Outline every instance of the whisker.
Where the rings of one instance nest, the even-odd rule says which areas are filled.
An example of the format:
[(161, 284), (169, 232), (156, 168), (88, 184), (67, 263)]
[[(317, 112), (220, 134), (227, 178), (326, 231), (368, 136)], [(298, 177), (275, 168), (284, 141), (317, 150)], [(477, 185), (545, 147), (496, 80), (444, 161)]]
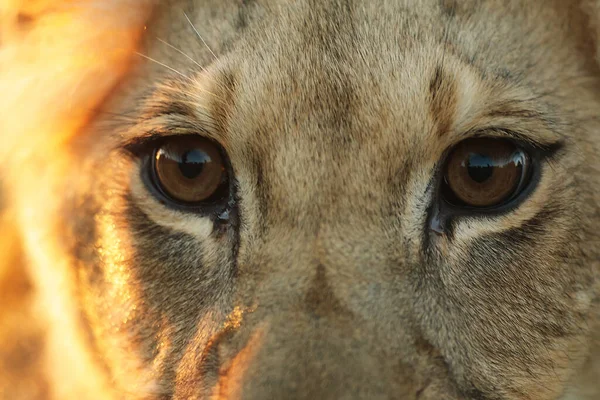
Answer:
[(204, 71), (206, 71), (205, 68), (196, 61), (191, 57), (178, 48), (161, 39), (157, 37), (157, 40), (161, 42), (174, 50), (181, 54), (192, 62)]
[(185, 12), (184, 11), (184, 15), (192, 28), (203, 43), (213, 56), (216, 60), (218, 58), (200, 34), (194, 25)]
[(136, 53), (136, 54), (142, 57), (159, 65), (170, 70), (187, 79), (187, 80), (191, 80), (192, 79), (179, 71), (171, 67), (152, 58), (141, 53), (137, 52)]

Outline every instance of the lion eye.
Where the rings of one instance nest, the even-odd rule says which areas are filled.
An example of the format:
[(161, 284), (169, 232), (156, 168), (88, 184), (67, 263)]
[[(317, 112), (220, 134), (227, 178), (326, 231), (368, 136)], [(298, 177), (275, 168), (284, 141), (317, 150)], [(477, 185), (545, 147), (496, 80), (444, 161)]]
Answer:
[(530, 169), (530, 157), (525, 151), (510, 141), (490, 138), (479, 138), (465, 140), (457, 145), (451, 152), (447, 160), (444, 173), (444, 195), (447, 201), (453, 205), (474, 208), (491, 208), (503, 205), (513, 199), (527, 186)]
[(215, 143), (200, 137), (188, 136), (184, 137), (174, 137), (164, 142), (155, 150), (152, 162), (153, 178), (156, 186), (167, 197), (176, 202), (188, 205), (198, 205), (217, 202), (226, 198), (228, 190), (228, 173), (220, 149)]

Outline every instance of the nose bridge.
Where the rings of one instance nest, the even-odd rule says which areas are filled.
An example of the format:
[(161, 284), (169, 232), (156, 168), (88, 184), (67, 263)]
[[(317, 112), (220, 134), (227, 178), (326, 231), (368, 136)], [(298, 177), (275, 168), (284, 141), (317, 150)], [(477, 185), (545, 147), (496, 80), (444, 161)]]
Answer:
[[(341, 215), (334, 209), (304, 206), (304, 214), (294, 214), (289, 206), (299, 199), (291, 199), (285, 205), (286, 211), (270, 209), (272, 216), (252, 248), (244, 248), (244, 261), (239, 265), (235, 302), (249, 309), (235, 333), (223, 337), (218, 345), (222, 354), (219, 386), (224, 398), (260, 399), (265, 398), (314, 399), (396, 397), (412, 383), (411, 369), (401, 367), (401, 345), (405, 334), (401, 324), (391, 329), (390, 311), (399, 309), (390, 293), (394, 291), (389, 274), (389, 232), (376, 221), (357, 213)], [(300, 166), (281, 169), (298, 176)], [(318, 195), (323, 196), (336, 183), (332, 183)], [(340, 191), (340, 197), (349, 200), (348, 192)], [(396, 385), (399, 380), (406, 383)], [(294, 179), (286, 178), (288, 183)]]
[(281, 222), (269, 224), (261, 233), (261, 240), (254, 243), (253, 248), (244, 248), (243, 262), (239, 264), (237, 302), (246, 306), (267, 308), (272, 311), (293, 310), (315, 316), (334, 316), (338, 318), (342, 315), (363, 318), (376, 310), (382, 314), (387, 310), (397, 308), (390, 293), (403, 289), (393, 286), (398, 283), (397, 275), (401, 268), (401, 260), (390, 251), (390, 233), (387, 227), (370, 220), (363, 215), (349, 215), (341, 217), (337, 214), (298, 216), (289, 223)]
[[(262, 263), (240, 275), (239, 279), (244, 282), (244, 303), (250, 306), (235, 332), (222, 338), (218, 344), (222, 357), (219, 384), (222, 398), (262, 399), (267, 398), (307, 399), (370, 398), (411, 398), (408, 394), (413, 388), (412, 371), (402, 365), (402, 342), (407, 337), (401, 323), (391, 329), (392, 324), (384, 320), (395, 307), (390, 303), (389, 288), (378, 292), (384, 278), (378, 272), (382, 266), (361, 257), (365, 250), (360, 248), (355, 252), (343, 247), (360, 240), (358, 233), (341, 240), (341, 233), (346, 228), (323, 224), (316, 235), (308, 237), (295, 232), (274, 232), (275, 237), (267, 249), (258, 249)], [(332, 240), (340, 241), (338, 247), (332, 244)], [(397, 396), (406, 390), (407, 397)]]
[[(273, 311), (280, 310), (293, 310), (317, 316), (321, 315), (350, 316), (355, 312), (360, 316), (369, 305), (369, 300), (374, 300), (381, 304), (388, 300), (381, 298), (378, 289), (389, 280), (389, 264), (386, 253), (387, 242), (384, 231), (357, 226), (351, 230), (343, 223), (323, 221), (315, 222), (313, 229), (281, 227), (271, 227), (265, 237), (266, 241), (255, 247), (248, 262), (239, 267), (238, 283), (239, 283), (238, 297), (245, 306), (273, 307)], [(365, 241), (363, 236), (369, 236), (373, 241)]]

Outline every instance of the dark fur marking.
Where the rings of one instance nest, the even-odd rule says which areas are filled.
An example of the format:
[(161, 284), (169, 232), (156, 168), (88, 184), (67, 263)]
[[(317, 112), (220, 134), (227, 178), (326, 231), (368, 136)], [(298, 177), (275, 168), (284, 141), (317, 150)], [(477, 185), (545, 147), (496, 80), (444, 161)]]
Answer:
[(248, 27), (249, 21), (250, 16), (249, 9), (252, 6), (256, 3), (256, 0), (242, 0), (242, 4), (240, 6), (238, 10), (238, 14), (236, 22), (235, 27), (237, 31), (242, 31)]
[(432, 119), (437, 122), (437, 136), (440, 137), (446, 134), (450, 129), (453, 123), (453, 116), (456, 106), (457, 99), (454, 80), (443, 71), (442, 66), (435, 67), (434, 75), (429, 85), (430, 97), (430, 111)]
[(509, 70), (504, 68), (500, 68), (494, 71), (496, 76), (501, 79), (508, 81), (517, 82), (519, 82), (518, 76), (512, 71)]
[[(529, 248), (534, 244), (543, 238), (549, 223), (555, 219), (555, 210), (549, 208), (540, 210), (537, 214), (527, 221), (523, 222), (519, 227), (512, 228), (500, 233), (494, 233), (481, 238), (477, 241), (469, 251), (470, 265), (486, 265), (486, 261), (490, 255), (489, 249), (494, 249), (493, 254), (496, 263), (503, 265), (511, 265), (519, 256), (520, 251)], [(510, 253), (502, 250), (502, 249), (511, 249)]]
[(237, 83), (236, 77), (234, 76), (232, 72), (223, 72), (215, 79), (218, 83), (215, 89), (216, 93), (216, 99), (211, 102), (211, 116), (213, 119), (217, 130), (225, 137), (227, 132), (228, 132), (229, 120), (232, 110), (235, 106), (235, 94)]
[[(485, 265), (486, 259), (490, 257), (489, 253), (477, 249), (510, 249), (510, 251), (496, 250), (493, 254), (496, 262), (502, 265), (515, 265), (515, 268), (520, 268), (522, 256), (521, 251), (528, 249), (543, 240), (548, 228), (547, 227), (552, 225), (560, 213), (560, 209), (547, 206), (521, 225), (498, 234), (493, 234), (481, 239), (470, 251), (470, 265)], [(557, 308), (550, 300), (545, 298), (540, 294), (534, 291), (531, 295), (536, 297), (536, 303), (541, 303), (539, 311), (539, 318), (530, 321), (529, 328), (539, 333), (543, 338), (561, 338), (575, 334), (576, 327), (564, 322), (571, 320), (565, 309)], [(484, 289), (489, 285), (491, 290), (498, 284), (495, 271), (483, 272), (490, 278), (477, 280)], [(512, 275), (516, 271), (506, 271)], [(554, 320), (563, 321), (560, 323), (553, 322)], [(522, 306), (518, 303), (517, 307)], [(560, 257), (560, 254), (555, 254)]]
[(486, 394), (479, 389), (474, 387), (470, 388), (462, 391), (462, 396), (461, 398), (472, 400), (499, 400), (499, 396), (490, 396)]
[[(139, 288), (140, 307), (144, 306), (144, 312), (139, 312), (140, 316), (145, 315), (149, 321), (159, 319), (158, 315), (150, 318), (146, 315), (160, 311), (160, 318), (166, 318), (165, 322), (169, 324), (173, 321), (188, 324), (195, 324), (208, 305), (213, 304), (222, 293), (222, 289), (231, 283), (234, 273), (232, 253), (227, 253), (226, 259), (216, 268), (205, 268), (201, 260), (202, 244), (195, 238), (186, 233), (175, 231), (155, 223), (140, 209), (132, 198), (127, 196), (127, 210), (124, 214), (128, 216), (128, 224), (134, 237), (138, 238), (134, 244), (135, 257), (131, 262), (137, 267), (131, 270), (136, 276)], [(175, 385), (173, 366), (178, 366), (185, 354), (180, 349), (169, 354), (173, 362), (166, 363), (160, 372), (162, 381)], [(147, 333), (159, 327), (152, 325), (145, 328), (146, 334), (153, 341), (156, 336)], [(228, 246), (232, 236), (222, 238)], [(136, 328), (146, 322), (138, 321)], [(230, 236), (237, 234), (228, 230)], [(151, 238), (160, 238), (160, 240), (147, 240)], [(190, 304), (189, 299), (195, 299)]]
[(551, 222), (556, 218), (557, 210), (550, 207), (547, 207), (542, 209), (530, 219), (518, 227), (512, 228), (497, 235), (497, 239), (499, 243), (504, 243), (504, 247), (518, 248), (524, 245), (534, 245), (546, 231)]
[(417, 336), (415, 343), (415, 347), (419, 353), (430, 356), (441, 368), (447, 371), (452, 387), (451, 392), (458, 391), (460, 395), (458, 398), (468, 400), (499, 400), (495, 395), (491, 397), (483, 392), (483, 391), (475, 387), (470, 381), (462, 385), (458, 384), (455, 378), (452, 376), (450, 364), (442, 355), (437, 348), (431, 344), (429, 340), (421, 336)]
[(232, 340), (235, 333), (236, 329), (231, 326), (227, 326), (225, 329), (219, 332), (212, 337), (204, 348), (200, 357), (200, 361), (198, 367), (200, 375), (203, 379), (206, 386), (211, 387), (216, 384), (220, 375), (220, 367), (225, 363), (221, 360), (219, 348), (222, 343)]
[[(101, 282), (104, 277), (101, 269), (96, 262), (98, 255), (95, 247), (98, 237), (94, 216), (98, 214), (100, 208), (93, 196), (89, 195), (85, 195), (77, 202), (80, 205), (72, 204), (76, 202), (66, 202), (63, 210), (65, 225), (65, 229), (69, 232), (63, 238), (66, 242), (65, 244), (71, 248), (71, 252), (79, 262), (80, 265), (85, 265), (86, 269), (85, 273), (89, 280), (90, 285), (96, 282)], [(77, 211), (77, 218), (72, 218), (73, 210)]]
[[(83, 291), (85, 287), (100, 287), (104, 286), (105, 275), (100, 262), (101, 258), (96, 245), (98, 237), (94, 216), (98, 213), (99, 207), (92, 195), (84, 195), (80, 198), (74, 197), (65, 202), (61, 211), (64, 215), (63, 219), (64, 223), (63, 228), (65, 233), (59, 236), (66, 247), (70, 249), (70, 253), (74, 256), (78, 268), (75, 272), (76, 288), (76, 295), (78, 304), (86, 304)], [(77, 314), (83, 334), (82, 335), (87, 347), (98, 366), (108, 377), (111, 371), (109, 366), (101, 355), (100, 347), (91, 327), (91, 322), (83, 308), (78, 310)], [(77, 217), (73, 219), (73, 210), (76, 210)]]
[(229, 216), (229, 225), (228, 229), (232, 243), (232, 274), (236, 275), (238, 271), (238, 258), (241, 240), (241, 227), (243, 223), (243, 215), (240, 211), (239, 204), (240, 200), (238, 196), (237, 187), (237, 182), (235, 182), (236, 187), (233, 195), (235, 204), (230, 211)]
[[(324, 117), (323, 128), (331, 128), (332, 132), (339, 133), (330, 136), (334, 146), (346, 146), (350, 140), (348, 136), (351, 120), (348, 116), (353, 114), (354, 105), (359, 101), (351, 78), (338, 66), (348, 64), (349, 49), (355, 47), (355, 30), (353, 14), (354, 3), (350, 0), (338, 0), (320, 1), (312, 0), (311, 5), (311, 11), (306, 17), (306, 27), (303, 26), (305, 53), (311, 56), (311, 73), (315, 88), (312, 100), (314, 109), (320, 111)], [(325, 21), (320, 18), (320, 11), (329, 16)]]
[(316, 319), (324, 317), (332, 317), (338, 315), (347, 315), (352, 313), (343, 306), (335, 295), (328, 281), (325, 268), (323, 265), (319, 263), (316, 268), (315, 274), (310, 287), (307, 292), (305, 298), (305, 305), (312, 316)]
[(194, 114), (193, 109), (189, 105), (182, 102), (174, 99), (167, 101), (162, 101), (156, 102), (149, 106), (146, 110), (146, 117), (150, 118), (159, 116), (164, 115), (170, 115), (174, 114), (178, 115), (185, 116), (192, 118)]
[(196, 113), (188, 94), (186, 94), (188, 89), (189, 83), (176, 79), (171, 79), (163, 82), (163, 87), (158, 90), (149, 91), (142, 97), (143, 111), (141, 115), (142, 119), (150, 119), (165, 115), (176, 115), (190, 118), (194, 118)]
[[(259, 231), (261, 235), (266, 234), (268, 228), (266, 222), (269, 217), (270, 191), (270, 182), (264, 171), (264, 157), (261, 156), (259, 150), (250, 149), (247, 157), (250, 163), (252, 174), (255, 177), (256, 199), (258, 206), (258, 213), (257, 215), (258, 219)], [(258, 132), (255, 136), (261, 135)]]
[[(90, 194), (84, 194), (80, 196), (72, 192), (60, 208), (63, 215), (62, 234), (57, 235), (61, 244), (67, 248), (76, 261), (77, 270), (73, 272), (77, 284), (75, 294), (78, 304), (86, 304), (83, 292), (85, 286), (100, 287), (104, 284), (105, 274), (99, 261), (100, 257), (96, 246), (98, 235), (94, 218), (100, 208), (94, 196)], [(98, 367), (109, 377), (111, 371), (109, 366), (101, 355), (100, 346), (91, 328), (92, 323), (83, 309), (79, 309), (77, 316), (83, 332), (82, 336), (88, 348)], [(72, 217), (75, 209), (76, 217)]]
[[(135, 202), (130, 196), (126, 196), (127, 206), (126, 216), (128, 224), (132, 232), (137, 234), (140, 237), (162, 237), (161, 243), (152, 242), (148, 243), (139, 240), (136, 246), (138, 250), (143, 249), (143, 256), (139, 255), (137, 257), (149, 258), (152, 263), (161, 262), (174, 262), (173, 258), (182, 253), (181, 250), (189, 244), (197, 245), (197, 241), (191, 236), (183, 232), (174, 231), (166, 227), (154, 223), (146, 213), (139, 208)], [(144, 256), (151, 255), (148, 257)]]
[(511, 108), (509, 104), (505, 103), (498, 106), (488, 111), (487, 115), (491, 117), (508, 117), (525, 119), (532, 118), (541, 118), (544, 116), (539, 111), (533, 110), (515, 108)]
[(457, 4), (456, 0), (440, 0), (439, 5), (442, 11), (442, 15), (443, 15), (449, 18), (453, 18), (456, 16), (457, 8)]

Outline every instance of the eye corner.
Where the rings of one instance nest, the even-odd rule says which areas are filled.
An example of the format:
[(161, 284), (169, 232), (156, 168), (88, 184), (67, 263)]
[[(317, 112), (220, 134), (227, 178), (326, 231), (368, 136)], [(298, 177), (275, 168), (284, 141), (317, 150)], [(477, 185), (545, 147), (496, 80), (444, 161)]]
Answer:
[(531, 147), (531, 151), (537, 158), (542, 159), (554, 159), (560, 154), (568, 147), (568, 143), (566, 139), (561, 139), (551, 143), (539, 144), (541, 143), (534, 143)]

